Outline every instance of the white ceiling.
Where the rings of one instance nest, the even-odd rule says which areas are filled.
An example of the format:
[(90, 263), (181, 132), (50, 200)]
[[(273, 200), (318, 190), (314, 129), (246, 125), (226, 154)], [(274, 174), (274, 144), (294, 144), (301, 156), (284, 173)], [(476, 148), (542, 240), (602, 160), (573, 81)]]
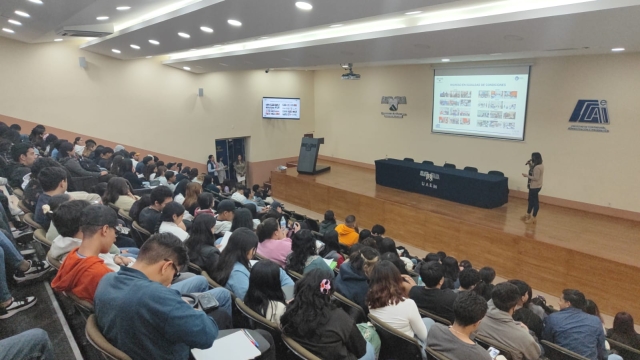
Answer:
[[(306, 69), (338, 67), (340, 63), (353, 62), (356, 66), (390, 64), (434, 63), (448, 57), (453, 61), (475, 61), (583, 54), (609, 53), (613, 47), (624, 47), (629, 52), (640, 52), (640, 0), (304, 0), (314, 5), (311, 11), (303, 11), (294, 6), (295, 0), (42, 0), (45, 4), (39, 5), (26, 0), (0, 0), (0, 27), (15, 30), (13, 34), (0, 31), (1, 36), (29, 43), (52, 41), (56, 38), (55, 30), (63, 26), (98, 24), (97, 16), (109, 16), (116, 29), (113, 35), (88, 41), (80, 46), (85, 50), (124, 60), (153, 56), (162, 56), (164, 64), (182, 70), (185, 66), (195, 73), (273, 68), (278, 69)], [(229, 18), (243, 22), (242, 27), (234, 27), (226, 23)], [(16, 10), (26, 11), (32, 17), (26, 18), (15, 15)], [(200, 26), (213, 27), (214, 33), (201, 32)], [(131, 6), (129, 11), (116, 11), (117, 6)], [(192, 35), (188, 40), (177, 35), (179, 31)], [(8, 23), (8, 19), (19, 20), (23, 25), (19, 26)], [(407, 15), (403, 13), (420, 9), (423, 14)], [(344, 24), (339, 28), (329, 29), (331, 24)], [(160, 45), (149, 44), (150, 39), (158, 40)], [(140, 50), (131, 49), (131, 43), (140, 46)], [(118, 55), (112, 49), (121, 50)]]

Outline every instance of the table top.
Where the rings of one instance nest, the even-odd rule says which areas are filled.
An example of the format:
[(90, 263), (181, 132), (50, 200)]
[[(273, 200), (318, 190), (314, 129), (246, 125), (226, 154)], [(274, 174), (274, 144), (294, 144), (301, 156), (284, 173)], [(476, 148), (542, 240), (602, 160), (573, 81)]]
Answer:
[(407, 167), (424, 170), (433, 171), (443, 174), (447, 174), (455, 176), (462, 176), (487, 181), (501, 181), (507, 179), (507, 177), (496, 175), (492, 175), (484, 173), (467, 171), (462, 169), (456, 169), (446, 168), (442, 166), (419, 163), (395, 159), (383, 159), (374, 161), (377, 166), (380, 163)]

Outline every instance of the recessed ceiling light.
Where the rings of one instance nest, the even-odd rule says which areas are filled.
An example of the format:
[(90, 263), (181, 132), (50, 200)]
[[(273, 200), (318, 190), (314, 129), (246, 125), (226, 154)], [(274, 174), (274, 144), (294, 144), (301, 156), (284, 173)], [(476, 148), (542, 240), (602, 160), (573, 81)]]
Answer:
[(40, 0), (28, 0), (33, 3), (42, 5), (44, 3)]
[(616, 52), (626, 51), (625, 50), (625, 48), (614, 48), (612, 49), (611, 50), (611, 51)]
[(300, 2), (296, 2), (295, 5), (296, 7), (302, 10), (310, 10), (314, 7), (309, 3), (305, 2), (298, 1)]
[(110, 18), (107, 16), (100, 16), (95, 19), (101, 21), (107, 20)]
[(8, 22), (15, 25), (20, 25), (18, 26), (22, 25), (22, 23), (18, 21), (11, 19), (9, 19)]
[(208, 33), (212, 33), (215, 31), (212, 28), (204, 26), (200, 27), (201, 30)]
[(229, 22), (227, 23), (233, 26), (241, 26), (242, 24), (241, 22), (233, 19), (230, 19), (226, 22)]
[(335, 24), (333, 25), (328, 26), (331, 28), (334, 28), (343, 26), (343, 24)]
[(149, 44), (150, 43), (154, 45), (159, 45), (160, 43), (158, 41), (154, 40), (149, 40)]
[(117, 49), (112, 49), (112, 52), (119, 54), (121, 53), (121, 51)]
[(442, 59), (442, 62), (448, 62), (451, 60), (449, 59)]
[(8, 33), (15, 33), (12, 29), (4, 28), (2, 30)]
[(412, 15), (422, 13), (422, 11), (413, 11), (405, 13), (405, 15)]
[(60, 42), (64, 40), (60, 38), (59, 38), (55, 39), (54, 38), (54, 42)]
[(140, 46), (133, 44), (131, 44), (130, 47), (134, 49), (139, 50), (140, 48)]
[(186, 33), (182, 32), (180, 32), (177, 34), (181, 37), (186, 38), (190, 38), (190, 35)]
[(131, 7), (129, 6), (122, 6), (115, 8), (119, 11), (125, 11), (131, 9)]
[(16, 14), (20, 16), (29, 18), (31, 16), (27, 13), (22, 11), (15, 11), (15, 15)]
[(189, 67), (183, 67), (184, 70), (190, 71), (192, 69)]

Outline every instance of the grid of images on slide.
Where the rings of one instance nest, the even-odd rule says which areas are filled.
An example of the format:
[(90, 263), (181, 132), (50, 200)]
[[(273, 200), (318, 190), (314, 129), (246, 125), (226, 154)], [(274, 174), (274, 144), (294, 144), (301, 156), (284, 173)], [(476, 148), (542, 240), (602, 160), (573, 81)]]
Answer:
[[(507, 121), (516, 119), (516, 114), (517, 106), (516, 102), (518, 95), (518, 91), (486, 90), (478, 90), (477, 115), (477, 126), (489, 128), (501, 128), (509, 130), (515, 130), (515, 121)], [(449, 90), (440, 93), (440, 106), (439, 123), (444, 124), (471, 125), (471, 111), (473, 92), (469, 91)]]

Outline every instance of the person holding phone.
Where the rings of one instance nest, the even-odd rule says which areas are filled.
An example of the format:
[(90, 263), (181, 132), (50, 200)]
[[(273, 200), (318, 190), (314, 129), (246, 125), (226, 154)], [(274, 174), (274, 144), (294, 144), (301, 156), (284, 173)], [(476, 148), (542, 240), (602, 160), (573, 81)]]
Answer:
[(536, 224), (537, 215), (539, 210), (539, 200), (538, 196), (542, 188), (543, 183), (544, 167), (542, 158), (540, 153), (535, 152), (531, 154), (531, 159), (527, 161), (526, 165), (530, 168), (528, 173), (522, 173), (522, 176), (528, 178), (528, 184), (527, 186), (529, 190), (527, 214), (520, 218), (527, 224)]

